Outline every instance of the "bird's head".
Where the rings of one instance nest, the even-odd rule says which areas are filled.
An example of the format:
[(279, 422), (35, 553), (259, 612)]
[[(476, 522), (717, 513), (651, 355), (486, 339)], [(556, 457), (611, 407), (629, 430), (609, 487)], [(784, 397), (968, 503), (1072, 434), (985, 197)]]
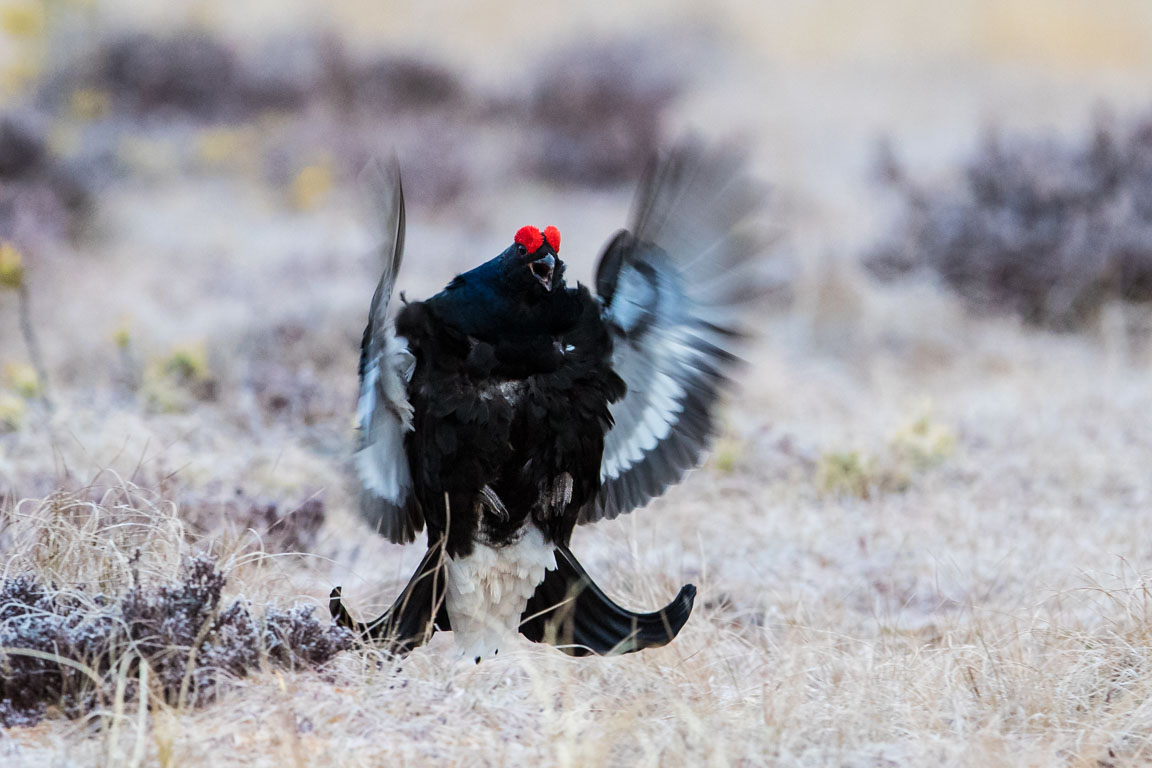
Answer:
[(542, 231), (535, 227), (526, 226), (517, 231), (512, 244), (500, 254), (470, 271), (457, 276), (443, 291), (431, 300), (443, 320), (469, 336), (486, 340), (504, 337), (555, 334), (570, 326), (579, 315), (580, 303), (570, 296), (564, 280), (565, 265), (559, 258), (560, 234), (557, 228), (550, 226)]
[(508, 288), (516, 289), (529, 296), (542, 296), (564, 288), (564, 263), (559, 259), (560, 233), (556, 227), (550, 226), (542, 230), (526, 225), (517, 231), (513, 243), (500, 257), (502, 276)]

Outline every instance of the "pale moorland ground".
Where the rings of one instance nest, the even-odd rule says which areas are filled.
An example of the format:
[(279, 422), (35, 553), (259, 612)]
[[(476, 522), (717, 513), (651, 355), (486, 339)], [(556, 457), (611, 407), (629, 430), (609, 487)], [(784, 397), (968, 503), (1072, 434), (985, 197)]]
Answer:
[[(700, 588), (694, 615), (676, 642), (664, 649), (615, 659), (571, 659), (529, 643), (477, 667), (457, 665), (445, 634), (395, 668), (370, 650), (345, 653), (321, 673), (259, 673), (237, 682), (217, 703), (188, 712), (158, 705), (142, 720), (135, 700), (76, 721), (50, 716), (37, 726), (0, 732), (3, 765), (965, 765), (1108, 766), (1152, 763), (1152, 542), (1146, 522), (1152, 498), (1152, 394), (1149, 352), (1132, 313), (1110, 308), (1084, 333), (1064, 335), (1024, 328), (1012, 318), (978, 318), (929, 285), (880, 289), (860, 276), (853, 259), (880, 230), (887, 209), (867, 178), (875, 137), (887, 130), (915, 172), (940, 173), (972, 147), (986, 123), (1078, 133), (1101, 102), (1122, 111), (1144, 107), (1152, 12), (1137, 3), (957, 2), (941, 13), (887, 0), (861, 16), (850, 2), (732, 6), (710, 23), (728, 53), (696, 68), (674, 124), (750, 140), (755, 168), (776, 186), (783, 255), (799, 266), (792, 306), (759, 313), (740, 392), (724, 406), (724, 436), (710, 463), (648, 509), (576, 533), (572, 548), (606, 588), (629, 606), (653, 606), (690, 580)], [(245, 174), (168, 178), (162, 164), (103, 193), (98, 241), (46, 257), (29, 276), (58, 403), (50, 437), (33, 412), (22, 430), (0, 437), (0, 487), (34, 498), (59, 485), (140, 483), (124, 502), (148, 516), (149, 533), (83, 535), (42, 519), (35, 498), (8, 507), (18, 534), (55, 532), (54, 549), (3, 552), (2, 572), (33, 570), (61, 584), (88, 582), (115, 589), (132, 549), (142, 546), (158, 579), (175, 575), (183, 555), (206, 544), (172, 532), (178, 493), (235, 488), (291, 506), (320, 494), (328, 514), (311, 553), (259, 556), (260, 542), (240, 529), (211, 543), (230, 571), (227, 590), (261, 603), (323, 602), (336, 583), (363, 616), (386, 606), (421, 554), (374, 539), (355, 516), (348, 466), (357, 338), (376, 276), (347, 189), (303, 213)], [(421, 297), (467, 265), (489, 256), (522, 222), (559, 225), (575, 272), (587, 276), (601, 240), (624, 220), (630, 192), (579, 193), (538, 185), (472, 190), (449, 212), (412, 211), (402, 287)], [(113, 332), (124, 325), (140, 358), (160, 357), (177, 344), (201, 344), (221, 390), (216, 400), (161, 413), (119, 393)], [(505, 50), (486, 59), (484, 41), (505, 31), (463, 9), (444, 39), (427, 33), (428, 16), (397, 13), (395, 24), (356, 21), (369, 4), (351, 1), (332, 11), (362, 41), (410, 36), (446, 58), (477, 62), (477, 77), (497, 79), (517, 66)], [(246, 356), (287, 324), (305, 328), (289, 368), (318, 391), (314, 420), (263, 418), (245, 387)], [(591, 22), (583, 10), (556, 17), (522, 7), (509, 39), (525, 43), (539, 30), (569, 40)], [(0, 361), (25, 359), (12, 304), (0, 302)], [(234, 33), (250, 24), (222, 4), (179, 5)], [(601, 30), (639, 26), (652, 8), (594, 17)], [(137, 4), (111, 2), (107, 23), (120, 23)], [(285, 24), (318, 14), (289, 3)], [(149, 24), (172, 23), (152, 9)]]

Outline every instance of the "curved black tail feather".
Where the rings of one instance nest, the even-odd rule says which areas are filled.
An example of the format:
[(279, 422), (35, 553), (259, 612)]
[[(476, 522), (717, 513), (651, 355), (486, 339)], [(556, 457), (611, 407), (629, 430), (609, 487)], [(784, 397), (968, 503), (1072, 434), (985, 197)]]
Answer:
[(436, 630), (447, 631), (451, 629), (444, 603), (446, 579), (443, 548), (437, 545), (430, 547), (409, 582), (389, 610), (375, 620), (364, 623), (353, 619), (341, 601), (341, 587), (334, 588), (330, 594), (330, 612), (337, 623), (365, 637), (386, 643), (387, 650), (398, 655), (404, 655), (428, 641)]
[(649, 613), (635, 613), (616, 604), (600, 590), (566, 546), (557, 546), (556, 551), (557, 568), (548, 572), (528, 603), (521, 620), (520, 632), (531, 641), (555, 645), (564, 652), (574, 656), (622, 654), (665, 645), (674, 639), (689, 617), (697, 590), (693, 585), (685, 585), (673, 601), (662, 609)]

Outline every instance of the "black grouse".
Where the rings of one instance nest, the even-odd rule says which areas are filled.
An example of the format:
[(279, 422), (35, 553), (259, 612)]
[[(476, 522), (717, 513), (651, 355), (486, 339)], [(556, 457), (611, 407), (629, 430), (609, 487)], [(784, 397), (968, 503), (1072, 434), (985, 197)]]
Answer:
[(404, 250), (405, 209), (397, 164), (372, 163), (364, 175), (380, 224), (385, 267), (371, 304), (360, 360), (359, 443), (354, 462), (362, 483), (362, 512), (379, 533), (398, 543), (410, 542), (427, 527), (427, 553), (392, 608), (374, 622), (354, 622), (333, 589), (330, 609), (341, 623), (384, 641), (392, 652), (406, 653), (440, 630), (454, 630), (462, 655), (475, 661), (494, 655), (515, 631), (575, 655), (621, 653), (664, 645), (674, 638), (690, 616), (696, 589), (689, 584), (663, 609), (641, 615), (618, 606), (596, 586), (568, 548), (574, 526), (624, 514), (660, 494), (698, 463), (713, 434), (716, 403), (737, 360), (739, 310), (757, 291), (755, 258), (762, 249), (748, 226), (762, 198), (735, 157), (686, 144), (653, 162), (636, 198), (631, 225), (610, 240), (595, 270), (596, 295), (583, 285), (567, 286), (558, 229), (522, 227), (504, 253), (452, 280), (443, 291), (424, 301), (405, 303), (390, 321), (390, 298)]

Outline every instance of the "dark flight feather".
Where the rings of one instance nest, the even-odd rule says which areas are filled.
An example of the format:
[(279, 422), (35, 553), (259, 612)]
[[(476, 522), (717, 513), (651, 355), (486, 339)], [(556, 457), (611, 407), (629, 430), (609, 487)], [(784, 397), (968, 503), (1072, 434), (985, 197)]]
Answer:
[(422, 513), (412, 493), (412, 482), (404, 445), (405, 435), (411, 430), (412, 410), (405, 390), (415, 362), (406, 341), (396, 336), (388, 318), (390, 299), (403, 256), (405, 236), (405, 205), (399, 169), (394, 158), (388, 165), (373, 160), (361, 173), (360, 181), (376, 225), (376, 249), (383, 263), (383, 270), (372, 300), (368, 322), (363, 335), (360, 361), (359, 434), (355, 462), (361, 481), (360, 511), (375, 530), (396, 543), (410, 543), (424, 526)]
[(699, 463), (714, 434), (716, 403), (730, 385), (730, 375), (739, 361), (735, 351), (743, 335), (738, 323), (741, 305), (762, 292), (754, 259), (763, 249), (748, 227), (762, 200), (762, 194), (740, 171), (741, 163), (735, 155), (707, 153), (694, 145), (685, 145), (652, 165), (636, 198), (630, 230), (621, 231), (610, 241), (597, 267), (596, 284), (614, 340), (612, 367), (627, 385), (627, 394), (610, 407), (615, 426), (606, 434), (599, 494), (581, 510), (580, 523), (612, 518), (643, 505), (680, 480), (685, 472)]

